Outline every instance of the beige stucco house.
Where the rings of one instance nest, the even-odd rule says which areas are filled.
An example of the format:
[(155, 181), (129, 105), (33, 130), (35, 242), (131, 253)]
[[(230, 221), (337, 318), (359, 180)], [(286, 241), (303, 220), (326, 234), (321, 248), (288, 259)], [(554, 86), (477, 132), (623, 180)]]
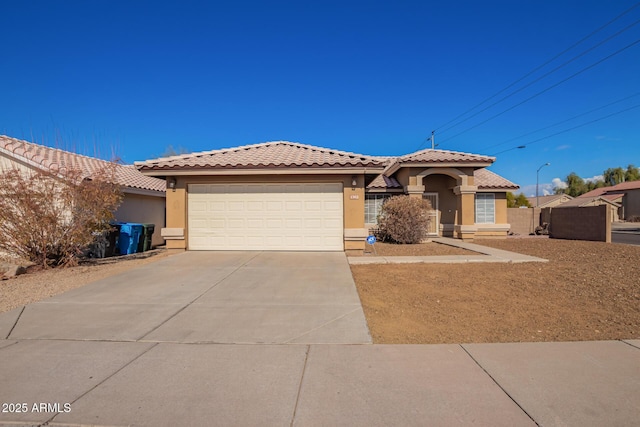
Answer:
[(617, 206), (617, 210), (613, 217), (615, 221), (620, 220), (631, 220), (635, 217), (640, 217), (640, 180), (624, 182), (613, 186), (599, 188), (586, 193), (578, 197), (579, 199), (605, 200)]
[(308, 250), (362, 251), (371, 227), (375, 226), (377, 214), (385, 198), (398, 194), (429, 198), (434, 208), (431, 234), (471, 240), (478, 236), (505, 237), (509, 229), (507, 222), (506, 193), (519, 187), (486, 169), (496, 159), (485, 156), (441, 150), (425, 150), (399, 157), (369, 156), (284, 141), (278, 141), (156, 159), (136, 163), (137, 168), (145, 175), (161, 177), (167, 179), (167, 228), (163, 230), (168, 248), (186, 250)]
[[(560, 205), (556, 206), (557, 208), (574, 207), (586, 207), (606, 205), (611, 212), (610, 219), (611, 217), (611, 222), (619, 221), (620, 217), (619, 213), (621, 210), (622, 204), (614, 201), (612, 201), (618, 198), (605, 195), (599, 195), (601, 196), (587, 197), (582, 197), (582, 196), (575, 198)], [(620, 195), (620, 202), (622, 198)]]
[[(154, 233), (152, 242), (154, 246), (165, 244), (159, 230), (165, 226), (165, 181), (141, 174), (134, 166), (117, 164), (115, 174), (116, 183), (120, 185), (124, 195), (123, 202), (115, 213), (116, 220), (124, 222), (149, 223), (155, 224), (157, 229)], [(64, 166), (81, 169), (86, 177), (90, 177), (94, 173), (110, 163), (100, 159), (80, 155), (70, 152), (0, 135), (0, 171), (15, 168), (25, 172), (41, 170), (46, 171), (52, 171)]]
[(573, 197), (567, 194), (555, 194), (553, 195), (548, 195), (536, 197), (535, 196), (527, 197), (527, 199), (532, 207), (547, 208), (547, 207), (552, 208), (558, 206), (571, 200), (573, 200)]

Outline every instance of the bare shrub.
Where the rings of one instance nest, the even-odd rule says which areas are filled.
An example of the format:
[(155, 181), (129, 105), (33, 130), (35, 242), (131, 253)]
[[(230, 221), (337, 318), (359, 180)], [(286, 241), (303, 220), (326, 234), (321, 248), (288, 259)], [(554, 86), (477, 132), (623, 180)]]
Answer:
[(629, 218), (629, 222), (640, 222), (640, 215), (634, 215)]
[(123, 198), (119, 187), (114, 183), (116, 165), (112, 164), (92, 174), (90, 178), (84, 176), (81, 170), (73, 169), (64, 169), (54, 172), (41, 171), (29, 173), (15, 169), (10, 169), (0, 174), (0, 250), (12, 255), (29, 260), (45, 268), (50, 267), (75, 265), (80, 254), (97, 236), (111, 229), (109, 222), (114, 219), (113, 213)]
[(429, 212), (432, 208), (430, 202), (421, 198), (406, 196), (394, 196), (384, 202), (378, 221), (379, 232), (378, 237), (383, 241), (405, 244), (412, 244), (419, 243), (426, 238), (430, 221)]

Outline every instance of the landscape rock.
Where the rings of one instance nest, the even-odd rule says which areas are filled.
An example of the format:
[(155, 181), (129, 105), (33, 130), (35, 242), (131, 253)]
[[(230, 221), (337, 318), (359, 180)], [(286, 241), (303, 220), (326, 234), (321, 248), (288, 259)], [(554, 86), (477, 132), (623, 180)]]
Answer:
[(3, 278), (12, 278), (22, 274), (26, 274), (26, 269), (24, 266), (18, 265), (11, 265), (9, 266), (8, 266), (7, 270), (4, 274)]

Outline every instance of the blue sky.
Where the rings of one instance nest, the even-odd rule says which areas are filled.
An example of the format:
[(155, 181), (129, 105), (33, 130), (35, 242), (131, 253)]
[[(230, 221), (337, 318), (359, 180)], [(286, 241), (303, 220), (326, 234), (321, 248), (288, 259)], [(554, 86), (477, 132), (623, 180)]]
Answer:
[(498, 158), (491, 169), (522, 186), (529, 195), (535, 193), (536, 169), (548, 161), (551, 165), (540, 170), (540, 182), (550, 189), (553, 178), (564, 178), (571, 170), (588, 179), (608, 168), (640, 163), (640, 48), (640, 6), (632, 10), (494, 98), (455, 121), (457, 117), (526, 75), (634, 6), (635, 0), (467, 1), (177, 2), (155, 1), (60, 1), (1, 2), (0, 7), (0, 94), (0, 133), (108, 159), (114, 152), (127, 163), (157, 157), (170, 145), (195, 152), (280, 139), (373, 155), (400, 155), (430, 146), (426, 139), (436, 129), (436, 148), (493, 155)]

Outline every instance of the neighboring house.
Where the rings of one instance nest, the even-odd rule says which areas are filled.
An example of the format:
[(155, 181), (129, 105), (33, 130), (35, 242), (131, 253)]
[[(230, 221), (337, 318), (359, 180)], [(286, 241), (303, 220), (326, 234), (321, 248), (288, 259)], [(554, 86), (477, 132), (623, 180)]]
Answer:
[(569, 195), (565, 194), (553, 194), (555, 195), (550, 195), (535, 197), (536, 196), (526, 197), (532, 207), (546, 208), (547, 207), (554, 207), (569, 201), (573, 199), (573, 197)]
[(621, 204), (612, 201), (604, 195), (600, 196), (592, 197), (579, 197), (575, 198), (555, 207), (555, 208), (578, 207), (585, 207), (605, 205), (609, 206), (611, 213), (611, 222), (619, 221), (619, 211), (621, 208)]
[[(152, 242), (154, 246), (164, 244), (164, 240), (161, 236), (160, 231), (165, 225), (165, 181), (141, 174), (134, 166), (116, 164), (115, 182), (120, 185), (124, 195), (123, 202), (115, 213), (116, 220), (125, 222), (154, 223), (156, 227)], [(71, 167), (81, 169), (86, 177), (90, 177), (94, 173), (110, 163), (96, 158), (79, 155), (74, 153), (0, 135), (0, 171), (10, 168), (16, 168), (25, 172), (34, 171), (48, 171), (55, 170), (60, 167)]]
[(599, 197), (619, 205), (618, 214), (619, 219), (629, 220), (636, 216), (640, 216), (640, 180), (625, 182), (612, 186), (595, 189), (578, 197), (582, 199), (594, 199)]
[(433, 235), (446, 235), (468, 240), (482, 236), (506, 236), (509, 228), (506, 217), (506, 192), (516, 190), (518, 186), (485, 169), (493, 163), (496, 158), (471, 154), (429, 149), (399, 157), (384, 157), (363, 155), (289, 142), (279, 141), (156, 159), (135, 163), (143, 174), (167, 178), (167, 228), (163, 231), (169, 249), (210, 250), (310, 250), (363, 251), (370, 226), (375, 225), (380, 207), (384, 199), (397, 193), (429, 199), (434, 207)]

